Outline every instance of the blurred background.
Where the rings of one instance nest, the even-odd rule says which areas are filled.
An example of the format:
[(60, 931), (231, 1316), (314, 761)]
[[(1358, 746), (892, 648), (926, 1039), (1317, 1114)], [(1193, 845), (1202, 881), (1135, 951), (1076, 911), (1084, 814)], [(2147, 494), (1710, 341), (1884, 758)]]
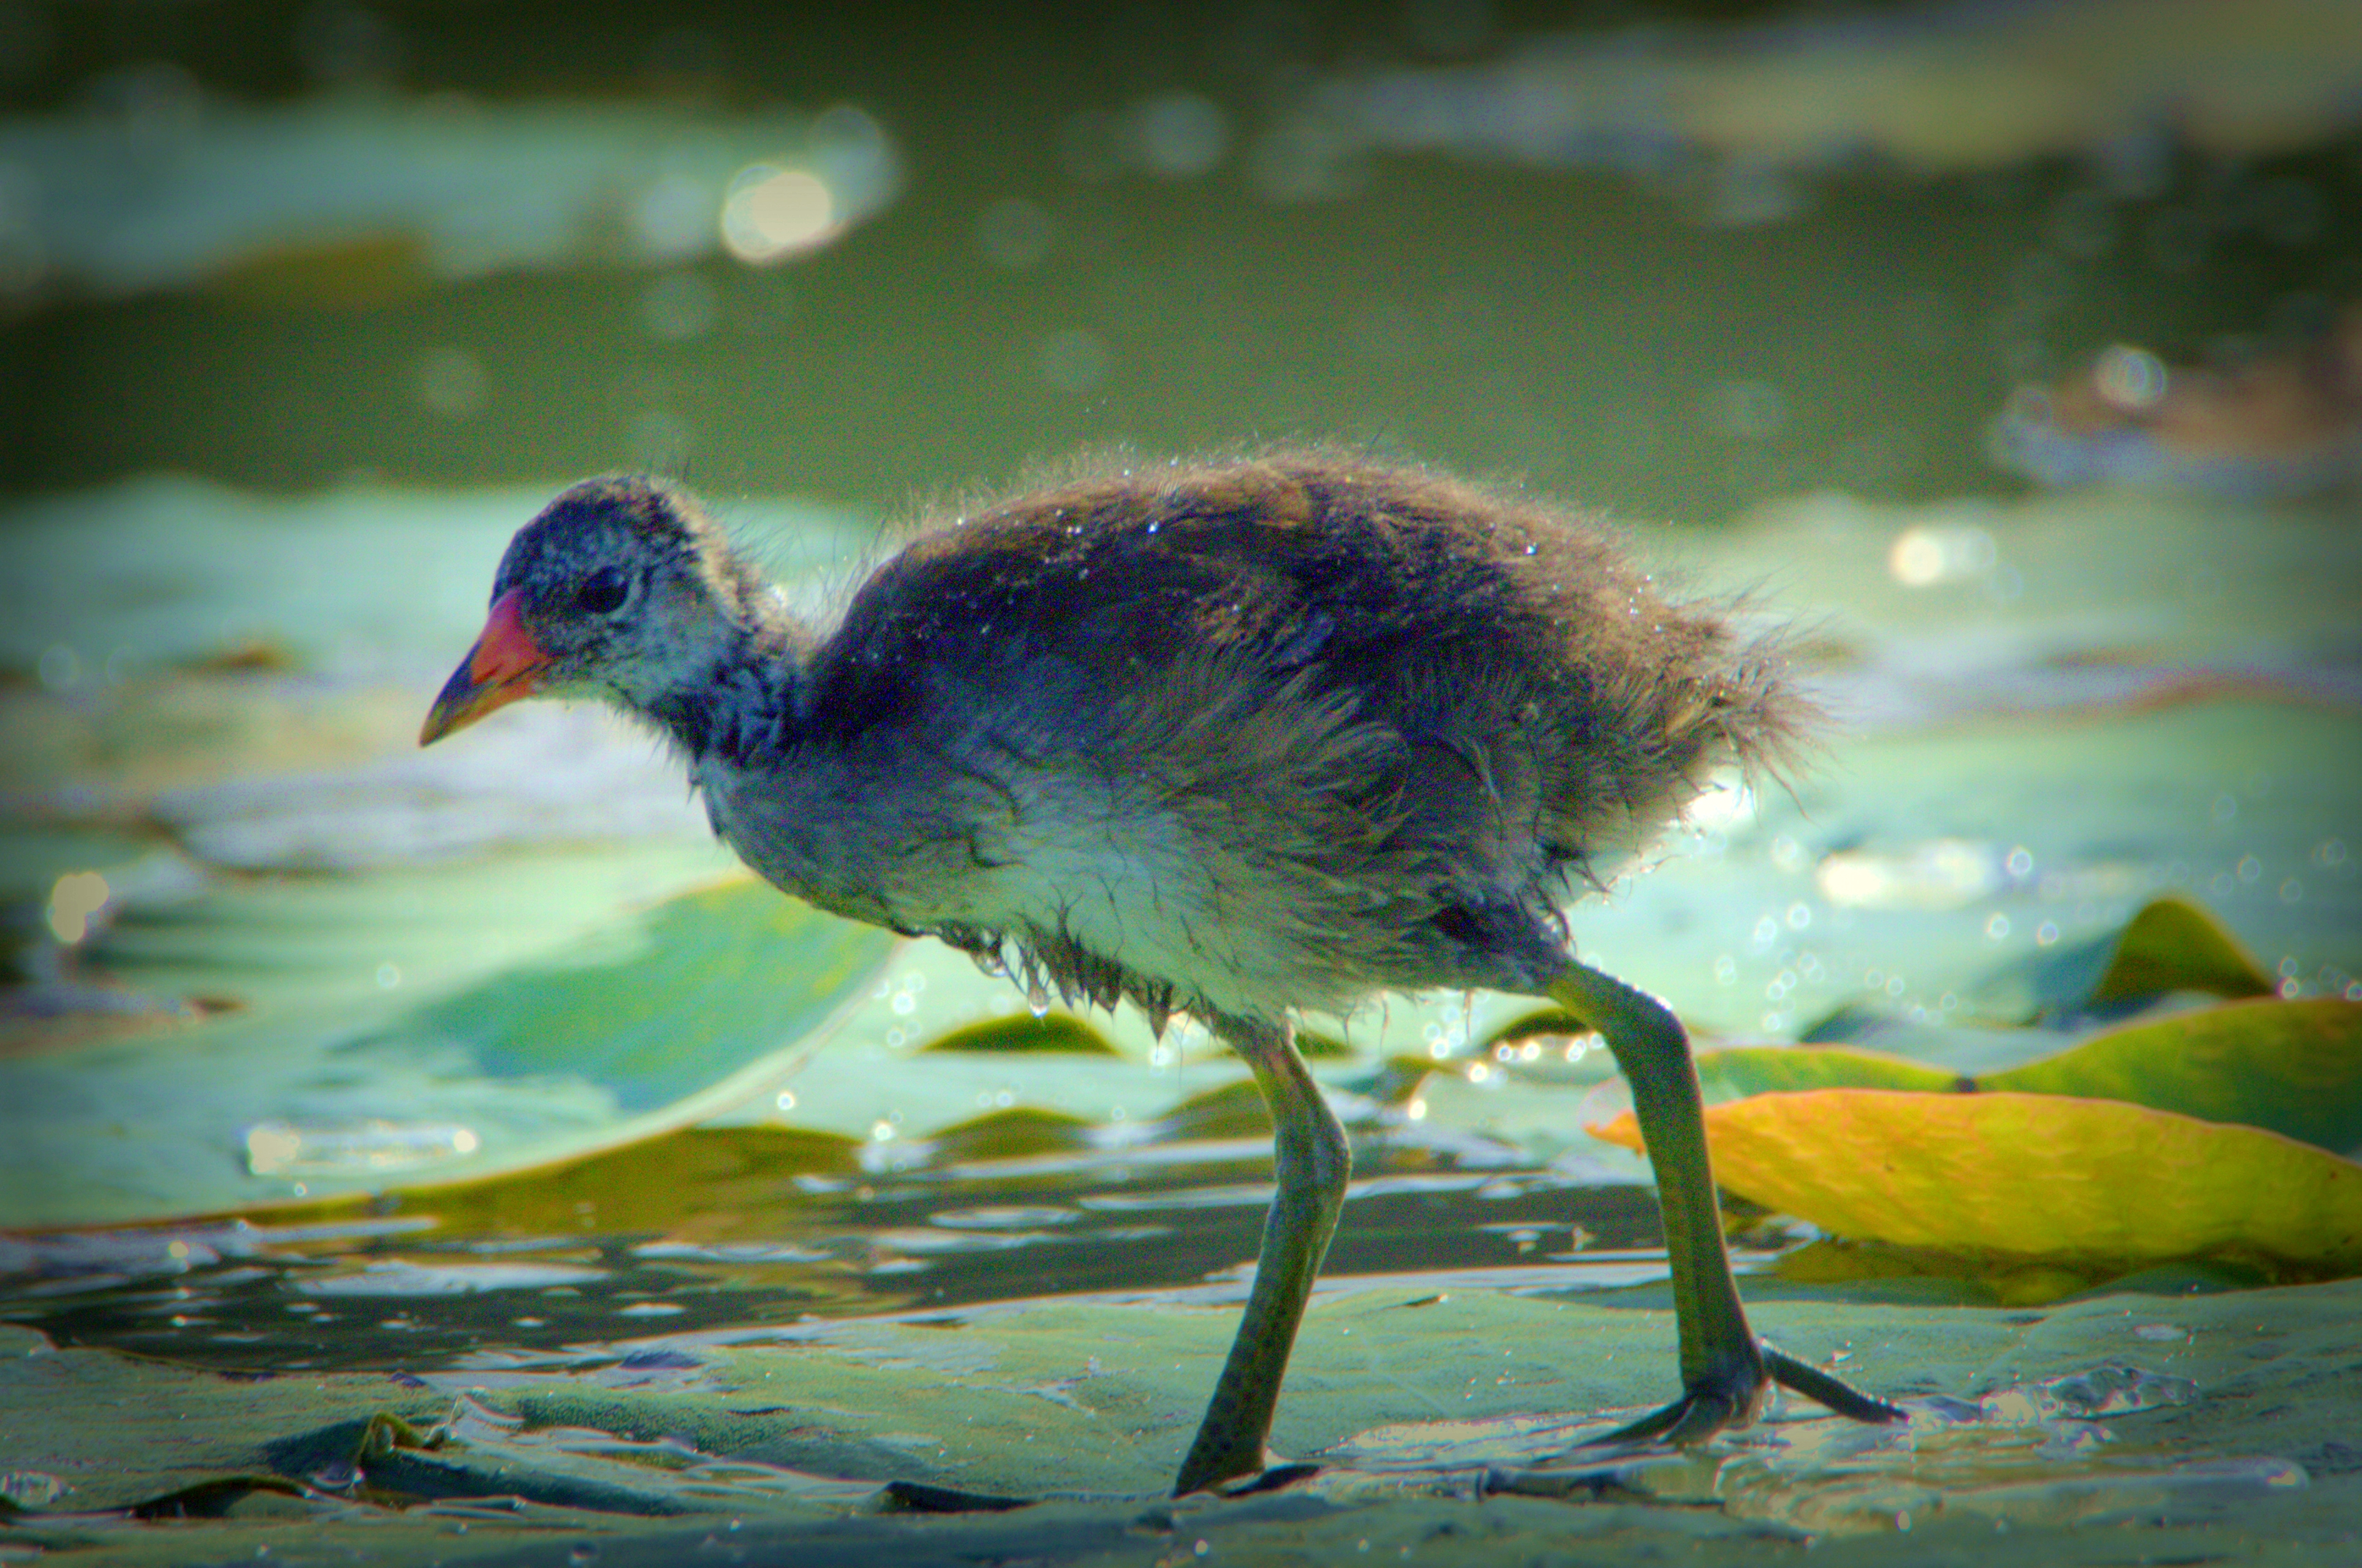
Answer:
[[(666, 1311), (688, 1323), (1234, 1275), (1252, 1247), (1267, 1165), (1233, 1063), (1127, 1015), (1029, 1026), (1020, 996), (930, 944), (897, 948), (737, 883), (658, 748), (594, 712), (524, 707), (421, 755), (418, 718), (474, 633), (502, 543), (563, 482), (621, 466), (682, 476), (808, 598), (840, 588), (920, 506), (1096, 443), (1160, 453), (1326, 438), (1528, 484), (1624, 519), (1677, 582), (1801, 619), (1800, 660), (1843, 724), (1797, 794), (1719, 791), (1666, 866), (1576, 916), (1584, 951), (1670, 996), (1708, 1041), (1867, 1038), (1965, 1073), (2058, 1047), (2056, 1013), (2145, 898), (2182, 892), (2216, 912), (2285, 998), (2362, 997), (2362, 896), (2354, 875), (2362, 704), (2362, 9), (2348, 0), (1978, 0), (1939, 5), (1383, 0), (1001, 5), (447, 5), (423, 0), (0, 0), (0, 874), (11, 966), (0, 1059), (0, 1228), (177, 1223), (180, 1229), (7, 1244), (6, 1314), (58, 1337), (233, 1365), (401, 1365), (486, 1342), (577, 1343)], [(1605, 1060), (1496, 1036), (1515, 1003), (1442, 997), (1374, 1009), (1323, 1064), (1373, 1169), (1419, 1172), (1426, 1198), (1355, 1196), (1341, 1270), (1565, 1259), (1569, 1190), (1600, 1192), (1573, 1244), (1653, 1245), (1639, 1162), (1583, 1137)], [(285, 1218), (284, 1205), (524, 1171), (662, 1134), (664, 1154), (532, 1184)], [(279, 1205), (280, 1230), (193, 1220)], [(394, 1315), (328, 1332), (347, 1296)], [(1142, 1142), (1198, 1150), (1134, 1169)]]
[(1828, 487), (1875, 500), (1938, 498), (2214, 458), (2224, 481), (2284, 491), (2344, 479), (2353, 465), (2354, 344), (2337, 326), (2362, 269), (2356, 110), (2362, 24), (2337, 0), (1819, 5), (1224, 0), (1207, 5), (590, 6), (557, 21), (524, 7), (186, 2), (9, 6), (0, 16), (0, 309), (6, 310), (0, 487), (40, 494), (166, 471), (279, 495), (368, 479), (403, 487), (539, 483), (632, 463), (688, 474), (703, 486), (878, 510), (1098, 441), (1181, 448), (1335, 435), (1535, 483), (1632, 516), (1714, 522), (1763, 499)]

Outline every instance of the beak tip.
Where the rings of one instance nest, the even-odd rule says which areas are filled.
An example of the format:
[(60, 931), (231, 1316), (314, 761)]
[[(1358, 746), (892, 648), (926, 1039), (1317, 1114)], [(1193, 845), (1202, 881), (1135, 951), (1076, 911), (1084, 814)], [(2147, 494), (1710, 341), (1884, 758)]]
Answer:
[(420, 748), (426, 747), (506, 705), (536, 693), (551, 665), (550, 658), (525, 630), (518, 620), (521, 590), (513, 590), (496, 600), (483, 633), (439, 693), (424, 721), (419, 737)]

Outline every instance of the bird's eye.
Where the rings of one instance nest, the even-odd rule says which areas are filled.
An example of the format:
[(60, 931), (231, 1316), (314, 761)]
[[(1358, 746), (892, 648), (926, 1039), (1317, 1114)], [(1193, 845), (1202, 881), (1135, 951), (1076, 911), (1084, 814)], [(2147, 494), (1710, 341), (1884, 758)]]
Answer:
[(606, 565), (584, 578), (575, 591), (574, 601), (577, 608), (590, 613), (602, 615), (610, 613), (621, 607), (628, 595), (628, 579), (622, 568)]

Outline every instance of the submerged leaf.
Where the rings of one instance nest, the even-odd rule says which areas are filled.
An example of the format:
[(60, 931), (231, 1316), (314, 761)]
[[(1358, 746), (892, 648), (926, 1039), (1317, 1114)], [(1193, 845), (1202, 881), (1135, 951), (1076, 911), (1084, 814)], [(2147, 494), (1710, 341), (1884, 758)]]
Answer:
[(1158, 1140), (1180, 1140), (1267, 1136), (1273, 1130), (1272, 1117), (1261, 1090), (1251, 1077), (1205, 1091), (1184, 1101), (1153, 1124), (1153, 1134)]
[[(799, 1176), (856, 1171), (855, 1141), (825, 1133), (778, 1126), (690, 1127), (560, 1165), (533, 1168), (482, 1180), (392, 1194), (374, 1201), (372, 1212), (430, 1215), (446, 1233), (468, 1234), (562, 1234), (579, 1231), (590, 1215), (608, 1233), (691, 1231), (708, 1240), (771, 1234), (779, 1204), (794, 1200)], [(353, 1199), (277, 1215), (280, 1223), (299, 1223), (315, 1213), (323, 1219), (349, 1211)]]
[(1497, 1045), (1517, 1043), (1538, 1036), (1578, 1036), (1595, 1035), (1597, 1031), (1581, 1018), (1561, 1007), (1550, 1006), (1521, 1014), (1491, 1032), (1477, 1045), (1472, 1055), (1482, 1056)]
[(2212, 1120), (2263, 1128), (2342, 1153), (2362, 1147), (2362, 1004), (2335, 997), (2292, 1001), (2247, 1001), (2146, 1021), (2102, 1034), (2060, 1055), (1978, 1080), (1979, 1089), (2113, 1099)]
[(922, 1047), (925, 1052), (1034, 1053), (1062, 1053), (1116, 1057), (1121, 1054), (1097, 1028), (1071, 1013), (1055, 1011), (1037, 1018), (1027, 1013), (986, 1020), (953, 1030)]
[(944, 1162), (1010, 1159), (1089, 1147), (1091, 1124), (1087, 1119), (1052, 1109), (1026, 1106), (997, 1109), (945, 1127), (933, 1135), (935, 1158)]
[(1334, 1059), (1351, 1059), (1363, 1055), (1350, 1042), (1341, 1036), (1308, 1028), (1298, 1025), (1292, 1036), (1298, 1054), (1307, 1060)]
[[(2303, 1274), (2362, 1271), (2362, 1166), (2268, 1132), (2105, 1101), (2018, 1093), (1936, 1095), (1865, 1089), (1760, 1096), (1709, 1108), (1705, 1114), (1717, 1180), (1735, 1194), (1840, 1234), (1904, 1245), (2017, 1256), (2146, 1262), (2214, 1255), (2264, 1259)], [(1591, 1131), (1610, 1142), (1640, 1147), (1637, 1125), (1628, 1113)]]

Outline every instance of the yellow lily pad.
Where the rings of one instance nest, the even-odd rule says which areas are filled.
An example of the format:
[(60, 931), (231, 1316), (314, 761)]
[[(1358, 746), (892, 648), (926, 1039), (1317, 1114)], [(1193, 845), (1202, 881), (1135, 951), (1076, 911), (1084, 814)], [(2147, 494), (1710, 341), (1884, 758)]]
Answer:
[[(2103, 1260), (2132, 1266), (2210, 1255), (2252, 1258), (2314, 1277), (2362, 1271), (2362, 1166), (2275, 1134), (2107, 1101), (2022, 1093), (1946, 1095), (1870, 1090), (1830, 1090), (1756, 1097), (1711, 1107), (1705, 1116), (1717, 1181), (1733, 1193), (1843, 1235), (1910, 1246), (2024, 1257)], [(1629, 1113), (1590, 1131), (1630, 1148), (1642, 1146)]]

